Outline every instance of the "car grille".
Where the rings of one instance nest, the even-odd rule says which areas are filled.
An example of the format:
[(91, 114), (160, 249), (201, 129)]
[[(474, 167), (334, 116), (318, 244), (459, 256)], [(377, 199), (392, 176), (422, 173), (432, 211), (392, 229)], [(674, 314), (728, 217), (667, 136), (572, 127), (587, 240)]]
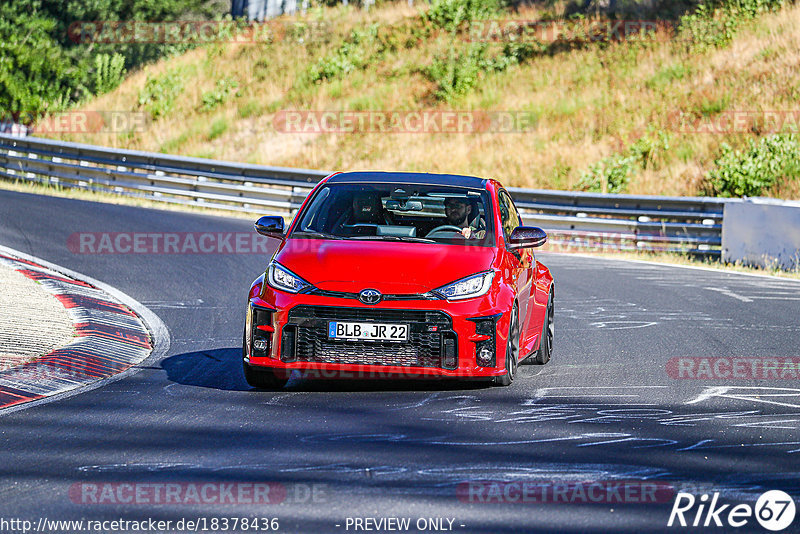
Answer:
[[(282, 337), (281, 360), (288, 362), (306, 362), (456, 369), (457, 365), (457, 351), (456, 336), (452, 329), (452, 320), (446, 313), (435, 311), (397, 310), (370, 308), (344, 308), (321, 306), (298, 306), (290, 310), (287, 323), (283, 329)], [(330, 320), (368, 322), (401, 323), (409, 325), (409, 340), (405, 342), (341, 341), (328, 339), (327, 326)]]

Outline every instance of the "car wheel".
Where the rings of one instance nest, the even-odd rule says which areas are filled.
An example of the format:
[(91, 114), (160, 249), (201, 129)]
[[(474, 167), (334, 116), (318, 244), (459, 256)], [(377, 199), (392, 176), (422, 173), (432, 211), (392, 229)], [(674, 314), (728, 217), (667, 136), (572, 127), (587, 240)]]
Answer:
[(506, 374), (495, 378), (496, 385), (501, 386), (508, 386), (512, 383), (515, 376), (518, 364), (517, 360), (519, 352), (519, 340), (520, 334), (518, 320), (518, 311), (516, 305), (512, 309), (505, 361)]
[[(243, 371), (246, 382), (251, 386), (260, 389), (269, 389), (267, 390), (281, 389), (288, 381), (288, 376), (284, 378), (277, 376), (274, 370), (269, 368), (255, 368), (249, 365), (247, 362), (243, 361)], [(244, 335), (243, 337), (243, 356), (247, 355), (246, 347), (244, 345)]]
[(546, 364), (550, 359), (553, 351), (554, 325), (554, 303), (553, 305), (554, 296), (551, 289), (548, 300), (544, 322), (541, 335), (540, 346), (533, 360), (534, 364), (542, 365)]

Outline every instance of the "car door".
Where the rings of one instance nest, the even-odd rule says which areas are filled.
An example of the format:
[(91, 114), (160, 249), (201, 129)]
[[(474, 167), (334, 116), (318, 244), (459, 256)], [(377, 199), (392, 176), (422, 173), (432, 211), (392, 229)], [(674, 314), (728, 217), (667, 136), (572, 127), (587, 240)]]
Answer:
[[(506, 247), (506, 264), (511, 272), (511, 279), (515, 282), (519, 311), (520, 328), (522, 333), (520, 341), (520, 355), (527, 355), (526, 349), (529, 340), (528, 336), (532, 285), (534, 257), (531, 249), (511, 250)], [(498, 202), (504, 239), (506, 243), (514, 229), (522, 225), (522, 219), (510, 196), (505, 190), (501, 190), (498, 195)]]

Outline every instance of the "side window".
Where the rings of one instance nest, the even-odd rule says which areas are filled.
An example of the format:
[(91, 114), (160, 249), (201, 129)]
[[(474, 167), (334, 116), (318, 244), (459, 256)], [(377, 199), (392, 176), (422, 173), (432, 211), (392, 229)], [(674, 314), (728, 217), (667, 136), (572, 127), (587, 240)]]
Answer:
[(326, 206), (326, 200), (331, 193), (330, 189), (327, 187), (318, 192), (317, 196), (313, 199), (311, 204), (306, 211), (303, 219), (298, 227), (302, 231), (321, 231), (328, 215), (327, 210), (322, 214), (320, 208)]
[(504, 235), (507, 239), (509, 234), (508, 235), (507, 229), (509, 225), (510, 213), (509, 207), (506, 199), (502, 192), (498, 196), (498, 201), (500, 213), (501, 223), (503, 230)]
[(508, 239), (514, 229), (521, 225), (522, 223), (520, 216), (509, 195), (505, 191), (501, 191), (498, 198), (500, 209), (501, 221), (505, 238)]

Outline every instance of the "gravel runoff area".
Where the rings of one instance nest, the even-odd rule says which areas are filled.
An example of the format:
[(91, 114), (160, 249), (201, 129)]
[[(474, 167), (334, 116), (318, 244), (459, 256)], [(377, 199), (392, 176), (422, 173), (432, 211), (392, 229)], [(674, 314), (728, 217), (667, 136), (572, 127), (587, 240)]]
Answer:
[(5, 265), (0, 264), (0, 370), (4, 370), (24, 364), (66, 345), (74, 340), (74, 325), (63, 304), (53, 295), (45, 291), (40, 284)]

